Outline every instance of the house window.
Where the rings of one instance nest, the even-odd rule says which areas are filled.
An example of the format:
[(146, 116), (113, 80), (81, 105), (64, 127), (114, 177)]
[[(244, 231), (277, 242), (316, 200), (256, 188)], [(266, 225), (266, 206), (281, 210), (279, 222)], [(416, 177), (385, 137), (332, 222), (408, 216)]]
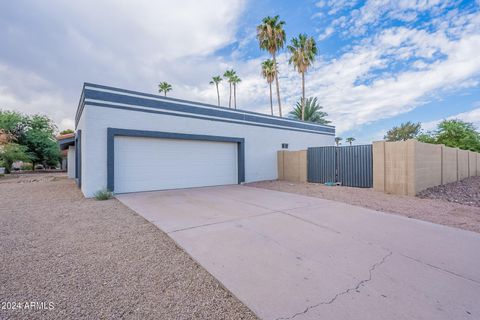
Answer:
[(282, 149), (288, 149), (288, 143), (282, 143), (281, 147), (282, 145)]

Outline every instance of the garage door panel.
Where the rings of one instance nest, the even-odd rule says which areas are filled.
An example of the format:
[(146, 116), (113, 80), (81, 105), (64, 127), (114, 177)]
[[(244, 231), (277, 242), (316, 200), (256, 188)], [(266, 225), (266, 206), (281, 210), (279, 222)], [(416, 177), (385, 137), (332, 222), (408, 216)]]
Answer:
[(187, 140), (129, 137), (115, 137), (115, 189), (116, 193), (195, 187), (217, 185), (234, 184), (238, 182), (237, 143)]

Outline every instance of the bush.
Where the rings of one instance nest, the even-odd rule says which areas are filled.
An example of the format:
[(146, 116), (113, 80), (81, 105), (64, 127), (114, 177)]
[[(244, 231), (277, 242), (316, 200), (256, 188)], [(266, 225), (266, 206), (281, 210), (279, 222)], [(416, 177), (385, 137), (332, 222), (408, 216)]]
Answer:
[(20, 169), (23, 171), (31, 171), (32, 169), (32, 164), (30, 163), (26, 163), (22, 164)]
[(111, 198), (112, 198), (113, 194), (110, 190), (106, 189), (104, 189), (97, 191), (94, 195), (94, 196), (96, 199), (97, 200), (104, 201), (102, 200), (107, 200)]

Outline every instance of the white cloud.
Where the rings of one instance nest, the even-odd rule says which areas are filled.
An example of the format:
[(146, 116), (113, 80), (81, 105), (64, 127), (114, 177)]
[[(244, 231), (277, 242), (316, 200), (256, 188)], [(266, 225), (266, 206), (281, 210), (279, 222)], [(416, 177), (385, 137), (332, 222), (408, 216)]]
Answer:
[(422, 129), (426, 131), (430, 131), (435, 130), (438, 124), (439, 123), (443, 120), (449, 120), (458, 119), (467, 122), (473, 123), (477, 130), (480, 130), (480, 107), (480, 102), (475, 104), (479, 107), (478, 107), (474, 109), (467, 112), (460, 113), (447, 117), (443, 119), (439, 119), (423, 123), (422, 124)]
[(192, 86), (196, 87), (203, 82), (208, 84), (208, 75), (218, 73), (231, 63), (211, 56), (215, 51), (235, 41), (237, 21), (243, 12), (246, 0), (219, 0), (197, 1), (193, 0), (163, 1), (92, 0), (72, 1), (51, 0), (47, 3), (32, 1), (3, 3), (0, 15), (0, 37), (3, 41), (0, 56), (0, 107), (14, 109), (25, 112), (41, 112), (50, 115), (58, 123), (68, 124), (67, 119), (73, 119), (81, 88), (83, 82), (97, 82), (146, 91), (155, 92), (157, 82), (166, 80), (174, 85), (173, 94), (185, 98), (196, 98), (195, 90), (189, 90)]

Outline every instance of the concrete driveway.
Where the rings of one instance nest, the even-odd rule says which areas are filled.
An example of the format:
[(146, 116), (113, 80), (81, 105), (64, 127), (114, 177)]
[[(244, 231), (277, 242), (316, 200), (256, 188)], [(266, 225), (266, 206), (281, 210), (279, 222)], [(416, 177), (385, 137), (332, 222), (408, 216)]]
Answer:
[(480, 319), (480, 234), (374, 211), (337, 202), (245, 186), (214, 187), (117, 195), (118, 199), (164, 231), (262, 319)]

